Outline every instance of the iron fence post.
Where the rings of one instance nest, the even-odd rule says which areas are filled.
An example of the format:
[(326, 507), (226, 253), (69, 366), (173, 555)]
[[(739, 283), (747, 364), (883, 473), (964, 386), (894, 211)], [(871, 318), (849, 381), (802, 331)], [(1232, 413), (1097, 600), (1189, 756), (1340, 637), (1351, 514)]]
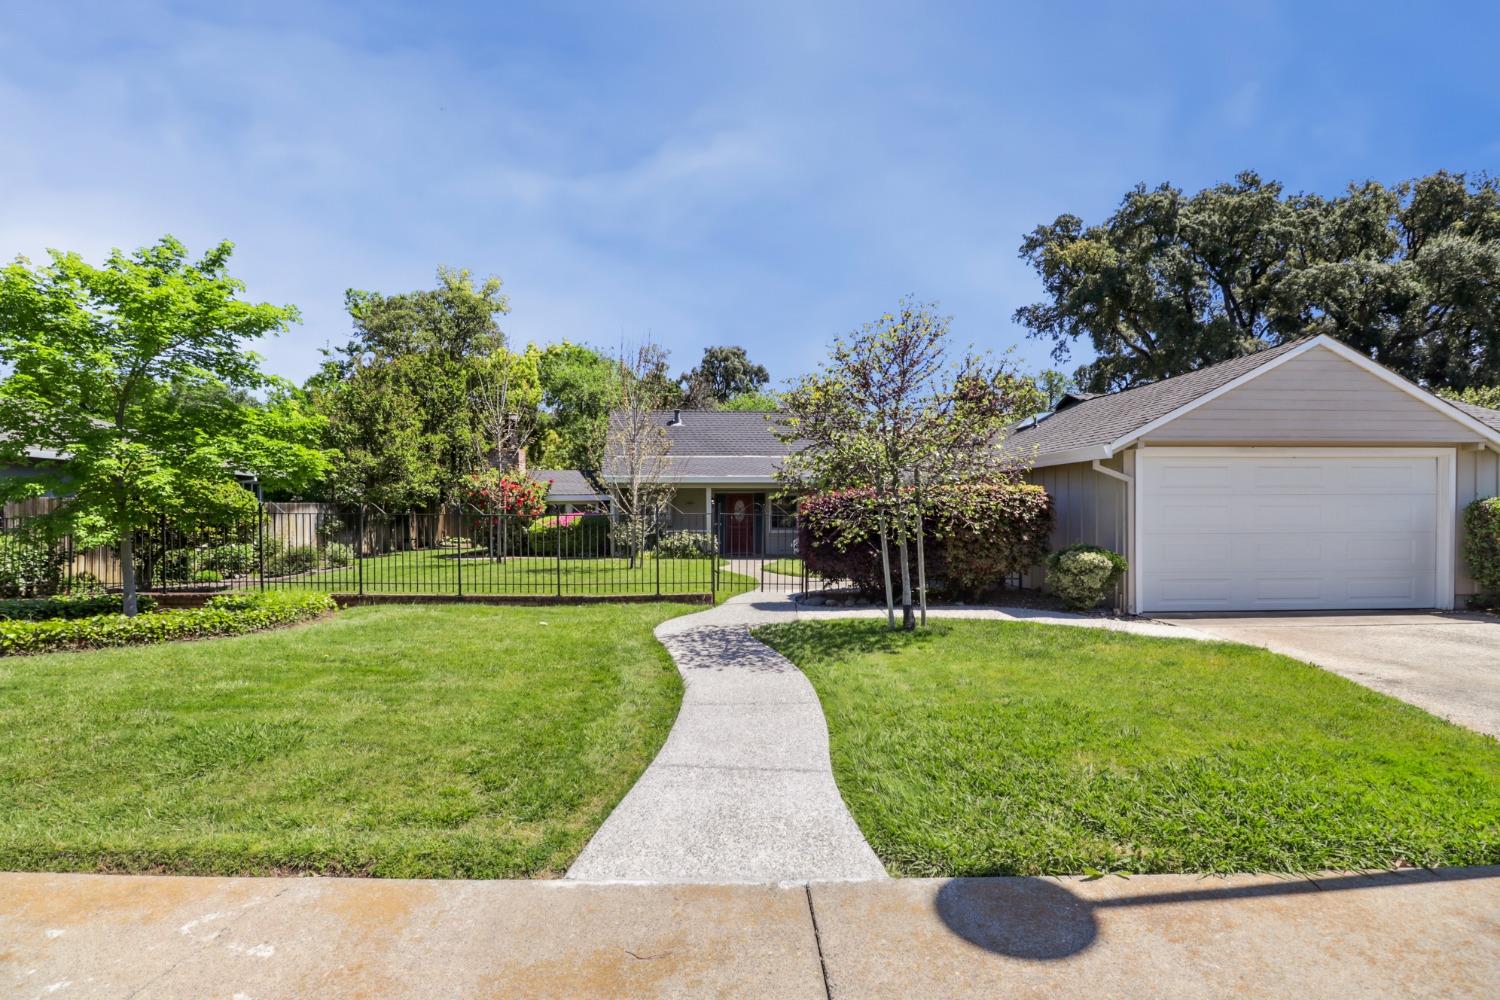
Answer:
[(463, 554), (463, 538), (462, 509), (461, 505), (456, 505), (455, 509), (457, 524), (457, 531), (455, 538), (457, 553), (457, 596), (461, 598), (463, 594), (462, 562)]
[(562, 572), (562, 541), (563, 531), (560, 523), (562, 515), (556, 515), (554, 522), (554, 533), (556, 540), (556, 583), (557, 597), (561, 597), (563, 593)]
[(265, 591), (265, 534), (264, 530), (265, 510), (264, 502), (257, 505), (257, 574), (258, 590)]
[(711, 542), (710, 551), (710, 586), (711, 604), (716, 604), (717, 580), (720, 554), (719, 533), (719, 525), (717, 519), (714, 515), (714, 505), (711, 498), (708, 504)]
[(364, 557), (364, 545), (366, 526), (366, 512), (365, 505), (360, 504), (357, 522), (357, 530), (355, 554), (357, 573), (357, 591), (360, 597), (364, 595), (364, 569), (363, 565)]

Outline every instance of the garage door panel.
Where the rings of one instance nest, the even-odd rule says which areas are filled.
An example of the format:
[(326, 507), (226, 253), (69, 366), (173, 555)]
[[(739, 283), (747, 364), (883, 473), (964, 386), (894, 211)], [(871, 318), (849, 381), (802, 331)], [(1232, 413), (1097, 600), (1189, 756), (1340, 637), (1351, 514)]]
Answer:
[(1438, 463), (1435, 457), (1191, 458), (1155, 458), (1144, 454), (1139, 469), (1142, 573), (1139, 578), (1141, 606), (1148, 611), (1229, 610), (1290, 610), (1431, 607), (1437, 604)]

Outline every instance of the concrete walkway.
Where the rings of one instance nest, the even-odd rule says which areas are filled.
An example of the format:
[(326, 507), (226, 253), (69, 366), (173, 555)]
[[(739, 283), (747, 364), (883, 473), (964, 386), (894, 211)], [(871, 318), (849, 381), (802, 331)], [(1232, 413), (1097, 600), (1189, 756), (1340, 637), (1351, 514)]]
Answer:
[(245, 998), (683, 997), (828, 998), (1060, 997), (1155, 998), (1193, 997), (1442, 998), (1492, 997), (1500, 975), (1500, 868), (1298, 878), (1157, 876), (1098, 879), (883, 880), (766, 886), (606, 885), (572, 882), (446, 882), (343, 879), (245, 879), (27, 874), (0, 874), (0, 995), (30, 998)]
[[(884, 616), (881, 608), (801, 608), (786, 595), (759, 591), (737, 596), (708, 611), (668, 620), (654, 631), (677, 663), (685, 684), (681, 711), (662, 751), (585, 848), (566, 876), (574, 880), (730, 883), (883, 878), (886, 873), (843, 804), (831, 771), (826, 723), (814, 688), (793, 664), (748, 634), (752, 626), (793, 620)], [(956, 607), (931, 610), (931, 616), (1037, 621), (1178, 637), (1198, 637), (1192, 630), (1161, 624), (1018, 610)]]

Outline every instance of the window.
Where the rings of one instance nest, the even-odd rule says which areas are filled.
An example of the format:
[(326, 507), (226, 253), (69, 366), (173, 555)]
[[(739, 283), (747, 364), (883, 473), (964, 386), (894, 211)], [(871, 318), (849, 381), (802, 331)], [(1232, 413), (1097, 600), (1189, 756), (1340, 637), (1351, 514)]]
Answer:
[(797, 526), (796, 515), (796, 499), (777, 499), (772, 501), (771, 518), (771, 530), (795, 530)]

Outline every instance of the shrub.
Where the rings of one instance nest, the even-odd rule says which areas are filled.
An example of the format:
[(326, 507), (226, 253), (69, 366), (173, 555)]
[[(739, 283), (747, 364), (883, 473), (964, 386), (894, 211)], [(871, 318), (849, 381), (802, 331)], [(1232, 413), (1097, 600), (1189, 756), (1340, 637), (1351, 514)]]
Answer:
[(172, 640), (230, 636), (314, 619), (334, 610), (335, 604), (329, 595), (308, 593), (239, 594), (211, 599), (200, 609), (162, 611), (127, 617), (113, 613), (82, 618), (0, 622), (0, 655), (10, 655), (155, 643)]
[[(930, 490), (924, 505), (924, 554), (929, 585), (957, 596), (975, 596), (1042, 560), (1053, 523), (1050, 499), (1042, 487), (1018, 482), (996, 482), (944, 487)], [(882, 593), (878, 524), (871, 490), (857, 490), (807, 496), (799, 501), (797, 549), (810, 571), (830, 579), (848, 579), (868, 595)], [(894, 541), (890, 557), (893, 585), (900, 579)]]
[(192, 577), (192, 582), (202, 584), (210, 584), (222, 582), (223, 578), (222, 574), (214, 570), (205, 570), (196, 571)]
[(607, 553), (610, 521), (607, 515), (599, 513), (580, 513), (576, 512), (541, 517), (526, 527), (525, 531), (531, 552), (543, 555), (555, 552), (560, 541), (564, 555), (603, 555)]
[(1492, 601), (1500, 599), (1500, 496), (1472, 501), (1466, 508), (1463, 520), (1464, 526), (1463, 555), (1482, 596)]
[(350, 566), (354, 560), (354, 550), (349, 544), (338, 542), (329, 542), (324, 551), (325, 558), (331, 567), (340, 568)]
[(307, 572), (317, 567), (320, 562), (320, 554), (315, 547), (307, 545), (297, 545), (280, 548), (273, 554), (267, 555), (265, 572), (269, 576), (288, 576)]
[(53, 543), (35, 532), (18, 531), (0, 535), (0, 597), (39, 597), (56, 593), (60, 588), (65, 552), (62, 546)]
[(654, 551), (658, 558), (671, 559), (697, 558), (712, 555), (716, 548), (713, 536), (707, 532), (683, 530), (664, 534), (657, 541)]
[(258, 568), (258, 559), (255, 543), (240, 543), (219, 545), (207, 549), (201, 555), (200, 564), (203, 569), (215, 571), (226, 576), (236, 576), (254, 574)]
[[(0, 619), (9, 620), (32, 621), (52, 619), (74, 619), (109, 614), (120, 614), (123, 610), (123, 599), (122, 595), (98, 594), (79, 595), (7, 600), (0, 601)], [(154, 596), (147, 594), (138, 594), (138, 609), (143, 612), (153, 611), (158, 605)]]
[(1047, 581), (1053, 592), (1070, 608), (1076, 610), (1088, 610), (1096, 607), (1127, 569), (1127, 564), (1123, 557), (1107, 549), (1087, 544), (1076, 544), (1053, 553), (1047, 560)]

